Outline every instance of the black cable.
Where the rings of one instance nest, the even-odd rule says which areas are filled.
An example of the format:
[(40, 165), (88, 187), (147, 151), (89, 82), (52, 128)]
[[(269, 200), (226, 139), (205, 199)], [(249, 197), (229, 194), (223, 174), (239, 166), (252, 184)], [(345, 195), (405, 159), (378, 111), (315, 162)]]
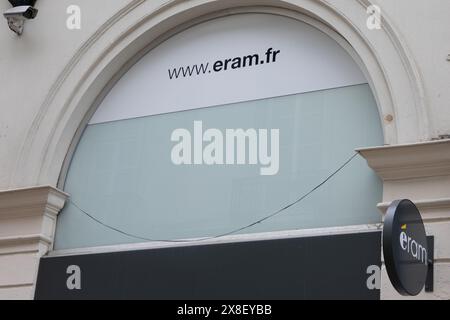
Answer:
[(152, 239), (131, 234), (119, 229), (109, 225), (96, 218), (81, 208), (71, 200), (68, 201), (88, 217), (99, 224), (107, 228), (129, 237), (141, 240), (153, 242), (181, 243), (199, 242), (202, 241), (215, 239), (227, 236), (244, 230), (250, 228), (267, 220), (282, 213), (288, 209), (302, 201), (314, 192), (325, 184), (347, 166), (359, 153), (355, 153), (343, 164), (319, 184), (302, 196), (295, 201), (273, 213), (258, 220), (252, 223), (234, 230), (221, 234), (214, 236), (195, 239), (187, 240), (162, 240)]
[(69, 202), (88, 217), (99, 224), (107, 228), (117, 232), (126, 236), (140, 240), (143, 240), (153, 242), (168, 242), (172, 243), (183, 242), (200, 241), (204, 239), (184, 240), (163, 240), (151, 239), (131, 234), (109, 225), (96, 218), (81, 208), (71, 200), (69, 200)]

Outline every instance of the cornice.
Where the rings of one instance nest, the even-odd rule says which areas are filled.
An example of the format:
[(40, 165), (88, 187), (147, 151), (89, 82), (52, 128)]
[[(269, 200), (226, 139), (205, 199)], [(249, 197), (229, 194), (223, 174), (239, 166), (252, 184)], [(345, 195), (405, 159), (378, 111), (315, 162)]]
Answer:
[(397, 145), (360, 149), (356, 151), (367, 160), (368, 164), (384, 181), (442, 176), (446, 176), (450, 175), (450, 139), (442, 140), (419, 143), (403, 145)]
[(7, 218), (14, 218), (21, 217), (51, 215), (56, 216), (63, 207), (69, 195), (51, 186), (39, 186), (35, 187), (19, 189), (15, 189), (0, 191), (0, 219)]
[(34, 244), (34, 243), (38, 242), (42, 242), (48, 245), (52, 244), (52, 239), (41, 234), (35, 234), (31, 235), (16, 236), (4, 237), (0, 237), (0, 247), (16, 245)]

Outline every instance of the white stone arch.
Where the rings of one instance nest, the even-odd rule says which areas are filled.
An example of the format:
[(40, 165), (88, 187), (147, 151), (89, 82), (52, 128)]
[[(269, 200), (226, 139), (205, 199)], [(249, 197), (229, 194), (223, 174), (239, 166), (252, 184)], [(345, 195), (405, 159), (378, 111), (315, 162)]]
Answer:
[[(371, 3), (367, 0), (334, 1), (330, 0), (239, 0), (216, 0), (168, 1), (156, 8), (155, 1), (133, 0), (104, 24), (83, 44), (63, 70), (49, 92), (30, 128), (18, 159), (12, 182), (15, 186), (48, 185), (57, 185), (59, 180), (63, 182), (72, 151), (76, 145), (86, 123), (95, 108), (118, 78), (143, 54), (161, 42), (168, 34), (183, 30), (190, 24), (237, 12), (269, 12), (282, 15), (301, 15), (306, 21), (325, 31), (335, 31), (344, 41), (338, 39), (344, 47), (346, 41), (353, 51), (368, 79), (379, 108), (386, 144), (393, 144), (429, 140), (428, 119), (423, 97), (423, 90), (419, 74), (408, 50), (384, 15), (381, 30), (371, 31), (366, 26), (367, 15), (366, 10)], [(390, 115), (394, 118), (391, 122), (384, 119)]]

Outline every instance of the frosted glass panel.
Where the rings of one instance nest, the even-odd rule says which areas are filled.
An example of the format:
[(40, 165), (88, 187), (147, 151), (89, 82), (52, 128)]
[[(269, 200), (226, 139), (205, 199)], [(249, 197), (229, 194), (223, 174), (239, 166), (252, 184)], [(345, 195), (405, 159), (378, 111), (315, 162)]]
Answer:
[[(383, 140), (377, 107), (368, 84), (327, 90), (194, 110), (91, 125), (86, 128), (72, 161), (64, 188), (75, 204), (102, 222), (131, 234), (152, 239), (179, 239), (214, 236), (245, 226), (287, 205), (316, 186), (346, 161), (354, 152), (355, 148), (382, 144)], [(248, 233), (363, 224), (381, 222), (375, 205), (381, 200), (381, 183), (363, 160), (358, 157), (336, 176), (306, 199), (277, 216), (242, 232)], [(185, 128), (193, 132), (194, 121), (203, 121), (203, 129), (216, 128), (222, 131), (239, 128), (280, 129), (280, 162), (278, 175), (262, 176), (258, 165), (174, 165), (171, 159), (172, 149), (176, 143), (171, 141), (171, 133), (178, 128)], [(92, 220), (69, 202), (59, 216), (55, 244), (56, 249), (98, 246), (142, 241), (113, 231)]]

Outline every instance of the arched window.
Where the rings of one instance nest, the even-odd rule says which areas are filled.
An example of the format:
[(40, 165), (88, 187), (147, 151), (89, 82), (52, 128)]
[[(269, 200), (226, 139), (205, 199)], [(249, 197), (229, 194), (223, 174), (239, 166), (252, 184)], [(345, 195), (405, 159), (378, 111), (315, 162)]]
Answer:
[(383, 144), (383, 138), (377, 106), (366, 79), (350, 54), (331, 37), (306, 23), (290, 18), (268, 14), (238, 14), (201, 23), (171, 37), (142, 57), (116, 84), (101, 103), (84, 132), (74, 154), (68, 171), (64, 189), (72, 197), (59, 217), (56, 232), (55, 249), (79, 248), (157, 240), (187, 239), (218, 236), (232, 232), (238, 234), (367, 224), (379, 222), (381, 218), (375, 206), (381, 199), (381, 184), (362, 159), (355, 158), (347, 166), (303, 200), (262, 223), (253, 223), (289, 205), (319, 185), (354, 154), (355, 148)]

